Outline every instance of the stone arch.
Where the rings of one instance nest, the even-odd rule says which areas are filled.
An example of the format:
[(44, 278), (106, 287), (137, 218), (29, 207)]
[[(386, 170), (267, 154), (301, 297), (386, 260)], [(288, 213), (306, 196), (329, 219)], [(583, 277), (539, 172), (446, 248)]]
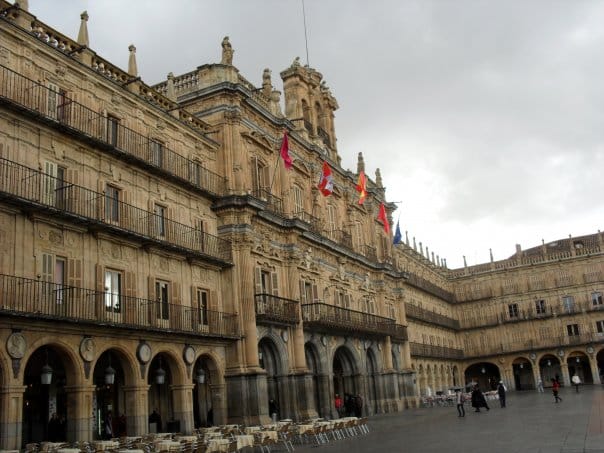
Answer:
[(225, 423), (228, 417), (225, 401), (221, 390), (225, 387), (224, 374), (219, 364), (219, 359), (212, 352), (204, 352), (197, 357), (191, 369), (192, 373), (191, 377), (194, 385), (192, 394), (193, 420), (194, 427), (198, 428), (202, 426), (212, 426), (216, 424)]
[(478, 385), (482, 391), (487, 391), (497, 389), (497, 384), (501, 378), (501, 373), (499, 368), (497, 365), (490, 362), (478, 362), (467, 366), (464, 374), (466, 383), (466, 385)]
[(512, 368), (514, 383), (513, 388), (518, 391), (523, 390), (531, 390), (535, 388), (535, 377), (532, 363), (530, 359), (522, 355), (512, 359)]
[(572, 377), (576, 373), (582, 383), (587, 384), (594, 384), (594, 378), (591, 369), (591, 362), (589, 356), (581, 350), (577, 350), (569, 353), (566, 361), (568, 368), (569, 376)]
[(380, 397), (379, 392), (378, 377), (379, 373), (378, 362), (375, 352), (372, 348), (368, 348), (366, 352), (367, 387), (367, 393), (366, 398), (367, 402), (366, 406), (366, 410), (371, 410), (370, 414), (374, 414), (378, 412), (378, 401)]
[(555, 354), (551, 353), (545, 353), (539, 358), (538, 363), (541, 378), (544, 386), (551, 385), (552, 379), (556, 379), (556, 376), (561, 382), (562, 378), (562, 371), (561, 364), (559, 358)]
[[(57, 336), (50, 339), (40, 338), (34, 341), (22, 360), (22, 367), (20, 371), (20, 378), (25, 388), (23, 399), (22, 428), (22, 443), (39, 442), (52, 439), (61, 440), (74, 440), (74, 434), (78, 416), (76, 402), (68, 398), (69, 388), (83, 386), (86, 380), (83, 365), (73, 346), (62, 338)], [(55, 412), (59, 418), (66, 420), (56, 429), (49, 429), (49, 422), (51, 417)], [(50, 369), (50, 383), (42, 383), (41, 375), (47, 365)]]
[(359, 373), (358, 364), (359, 362), (353, 351), (346, 345), (341, 345), (335, 349), (332, 356), (332, 364), (333, 384), (334, 392), (344, 396), (346, 393), (353, 394), (359, 392), (354, 378)]
[[(94, 370), (98, 365), (102, 355), (110, 351), (116, 356), (120, 364), (123, 369), (126, 385), (131, 385), (137, 382), (140, 378), (140, 369), (137, 363), (137, 359), (130, 349), (119, 344), (115, 344), (105, 348), (98, 352), (96, 359), (91, 364), (91, 369)], [(93, 374), (92, 372), (90, 377), (92, 380)]]
[(274, 332), (269, 332), (259, 340), (258, 346), (260, 366), (266, 371), (267, 389), (267, 399), (265, 403), (268, 411), (269, 401), (274, 400), (278, 416), (282, 418), (288, 411), (285, 402), (287, 398), (288, 392), (284, 377), (287, 373), (287, 355), (281, 339)]
[[(148, 413), (158, 412), (161, 419), (157, 426), (158, 432), (168, 428), (166, 420), (177, 420), (176, 415), (181, 409), (175, 405), (173, 386), (185, 383), (187, 374), (184, 368), (184, 363), (180, 357), (171, 350), (166, 348), (161, 348), (156, 351), (147, 367), (146, 381), (149, 385), (148, 398)], [(164, 372), (165, 380), (161, 383), (157, 380), (160, 368)]]
[(311, 393), (315, 409), (319, 416), (323, 417), (329, 415), (330, 407), (322, 407), (324, 401), (330, 401), (328, 391), (327, 393), (324, 384), (323, 386), (321, 376), (325, 374), (325, 364), (321, 359), (321, 355), (319, 351), (319, 347), (312, 341), (307, 341), (304, 346), (306, 365), (312, 377), (312, 388)]

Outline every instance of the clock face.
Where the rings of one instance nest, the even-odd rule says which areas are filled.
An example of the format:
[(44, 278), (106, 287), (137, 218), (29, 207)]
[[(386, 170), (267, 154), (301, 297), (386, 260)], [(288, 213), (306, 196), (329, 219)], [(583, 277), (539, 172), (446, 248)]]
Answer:
[(150, 346), (146, 343), (141, 343), (138, 348), (137, 353), (139, 360), (143, 363), (148, 363), (151, 358), (151, 350)]

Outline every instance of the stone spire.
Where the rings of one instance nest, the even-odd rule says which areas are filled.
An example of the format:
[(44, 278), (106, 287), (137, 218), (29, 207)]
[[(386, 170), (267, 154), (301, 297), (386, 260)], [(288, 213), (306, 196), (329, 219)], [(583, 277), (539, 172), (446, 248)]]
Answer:
[(265, 96), (270, 98), (272, 90), (271, 71), (269, 68), (265, 68), (263, 72), (262, 80), (263, 79), (262, 85), (262, 89), (263, 93)]
[(136, 60), (136, 48), (132, 43), (128, 48), (129, 52), (128, 69), (128, 74), (134, 77), (137, 77), (138, 75), (137, 65)]
[(167, 86), (166, 97), (172, 101), (176, 101), (176, 97), (174, 83), (174, 76), (172, 72), (170, 72), (167, 76)]
[(89, 18), (87, 11), (83, 11), (80, 16), (81, 20), (80, 27), (77, 39), (77, 43), (83, 46), (89, 47), (89, 37), (87, 27), (87, 22)]
[(357, 170), (357, 174), (361, 174), (360, 173), (365, 171), (365, 166), (362, 152), (359, 152), (358, 155)]
[(383, 188), (381, 173), (379, 168), (377, 168), (375, 174), (376, 180), (376, 184), (378, 188)]

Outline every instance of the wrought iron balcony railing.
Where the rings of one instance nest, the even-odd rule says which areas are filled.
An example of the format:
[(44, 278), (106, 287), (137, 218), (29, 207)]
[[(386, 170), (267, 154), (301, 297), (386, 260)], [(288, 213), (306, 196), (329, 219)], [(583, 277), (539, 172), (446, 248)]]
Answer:
[(352, 249), (352, 238), (351, 234), (343, 230), (325, 230), (323, 235), (333, 241), (347, 248)]
[(321, 224), (320, 219), (304, 211), (297, 211), (292, 214), (292, 218), (301, 220), (306, 223), (310, 226), (310, 230), (315, 233), (320, 234), (321, 228)]
[(410, 352), (411, 356), (436, 358), (451, 359), (464, 359), (464, 350), (432, 345), (410, 342)]
[(161, 214), (144, 210), (122, 202), (103, 193), (93, 191), (5, 159), (0, 159), (0, 197), (17, 204), (22, 207), (27, 204), (37, 209), (45, 209), (56, 214), (67, 216), (78, 223), (101, 226), (108, 230), (140, 240), (202, 259), (214, 261), (221, 265), (231, 264), (232, 260), (230, 244), (225, 240), (169, 219)]
[(61, 320), (68, 322), (87, 323), (97, 325), (108, 325), (113, 327), (181, 333), (193, 335), (235, 338), (239, 338), (236, 314), (228, 313), (140, 298), (70, 286), (56, 284), (44, 281), (0, 274), (0, 315), (5, 315), (35, 319)]
[(269, 294), (261, 293), (255, 295), (256, 319), (258, 323), (263, 323), (274, 324), (272, 323), (294, 325), (299, 322), (298, 307), (298, 301), (284, 298)]
[(55, 91), (0, 64), (0, 101), (10, 104), (51, 124), (67, 130), (72, 133), (78, 133), (106, 148), (112, 149), (115, 155), (129, 161), (134, 160), (148, 167), (153, 168), (212, 195), (224, 195), (226, 185), (223, 177), (207, 169), (198, 162), (184, 157), (168, 148), (166, 145), (134, 131), (73, 100), (61, 91)]
[(435, 313), (414, 305), (407, 303), (405, 305), (406, 314), (408, 318), (412, 318), (417, 320), (439, 325), (446, 328), (458, 330), (460, 328), (459, 321), (440, 314)]
[(317, 130), (317, 134), (318, 136), (323, 142), (327, 147), (331, 147), (331, 142), (329, 134), (322, 128), (318, 126)]
[(268, 210), (279, 215), (283, 216), (284, 212), (282, 199), (274, 195), (267, 189), (253, 189), (252, 193), (254, 197), (259, 199), (267, 204)]
[(377, 252), (375, 247), (367, 246), (369, 245), (364, 245), (361, 249), (361, 254), (365, 255), (364, 256), (372, 261), (377, 261)]
[(302, 316), (305, 328), (320, 330), (338, 331), (344, 333), (379, 336), (397, 336), (406, 335), (400, 327), (405, 327), (396, 324), (394, 319), (379, 316), (323, 303), (302, 304)]

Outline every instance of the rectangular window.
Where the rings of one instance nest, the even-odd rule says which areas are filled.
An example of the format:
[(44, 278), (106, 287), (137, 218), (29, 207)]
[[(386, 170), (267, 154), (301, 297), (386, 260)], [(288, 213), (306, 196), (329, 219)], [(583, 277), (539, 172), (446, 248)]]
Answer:
[(119, 313), (121, 309), (120, 303), (121, 293), (121, 276), (120, 272), (111, 270), (105, 270), (105, 304), (106, 310), (115, 313)]
[(574, 297), (572, 296), (564, 296), (562, 299), (564, 313), (573, 313), (574, 311)]
[(157, 319), (162, 319), (166, 320), (169, 319), (169, 283), (162, 281), (156, 281), (155, 286), (156, 297), (157, 307)]
[(294, 212), (295, 216), (296, 215), (304, 212), (304, 198), (302, 189), (299, 186), (295, 185), (293, 187), (294, 210)]
[(335, 239), (336, 229), (336, 219), (337, 217), (336, 210), (335, 206), (329, 204), (328, 209), (328, 215), (327, 234), (330, 239)]
[(202, 168), (199, 163), (194, 161), (189, 161), (189, 181), (198, 187), (202, 187)]
[(154, 209), (154, 215), (155, 235), (161, 237), (166, 237), (166, 218), (165, 220), (166, 208), (163, 206), (155, 204)]
[(107, 141), (109, 144), (117, 147), (118, 143), (118, 137), (119, 125), (120, 121), (117, 117), (109, 116), (107, 118)]
[(536, 307), (536, 313), (539, 315), (545, 314), (546, 313), (546, 309), (545, 300), (541, 299), (542, 300), (537, 300), (535, 301)]
[(261, 283), (262, 293), (265, 294), (270, 294), (271, 292), (271, 273), (263, 270), (261, 273)]
[(578, 336), (579, 334), (579, 328), (578, 324), (571, 324), (567, 325), (567, 330), (568, 336)]
[(603, 297), (601, 292), (593, 292), (591, 295), (592, 305), (595, 306), (602, 306), (603, 304)]
[(514, 303), (508, 305), (509, 317), (512, 318), (517, 318), (519, 317), (519, 313), (518, 304)]
[(67, 96), (67, 91), (49, 82), (48, 87), (47, 110), (48, 116), (61, 122), (69, 122), (71, 100)]
[(208, 291), (201, 289), (197, 289), (197, 305), (196, 309), (199, 322), (200, 325), (208, 325)]
[(113, 186), (107, 185), (105, 192), (105, 221), (110, 222), (119, 222), (119, 210), (120, 190)]
[(56, 172), (56, 179), (55, 200), (54, 204), (58, 209), (65, 210), (67, 206), (67, 193), (68, 187), (66, 183), (66, 168), (57, 165)]
[(63, 304), (64, 300), (64, 287), (66, 279), (66, 259), (58, 257), (55, 259), (54, 272), (55, 294), (55, 302), (58, 304)]
[(599, 320), (601, 321), (596, 321), (596, 330), (598, 334), (599, 335), (600, 335), (604, 334), (604, 320)]
[(159, 167), (163, 167), (163, 161), (164, 147), (163, 143), (155, 140), (150, 140), (151, 163)]

